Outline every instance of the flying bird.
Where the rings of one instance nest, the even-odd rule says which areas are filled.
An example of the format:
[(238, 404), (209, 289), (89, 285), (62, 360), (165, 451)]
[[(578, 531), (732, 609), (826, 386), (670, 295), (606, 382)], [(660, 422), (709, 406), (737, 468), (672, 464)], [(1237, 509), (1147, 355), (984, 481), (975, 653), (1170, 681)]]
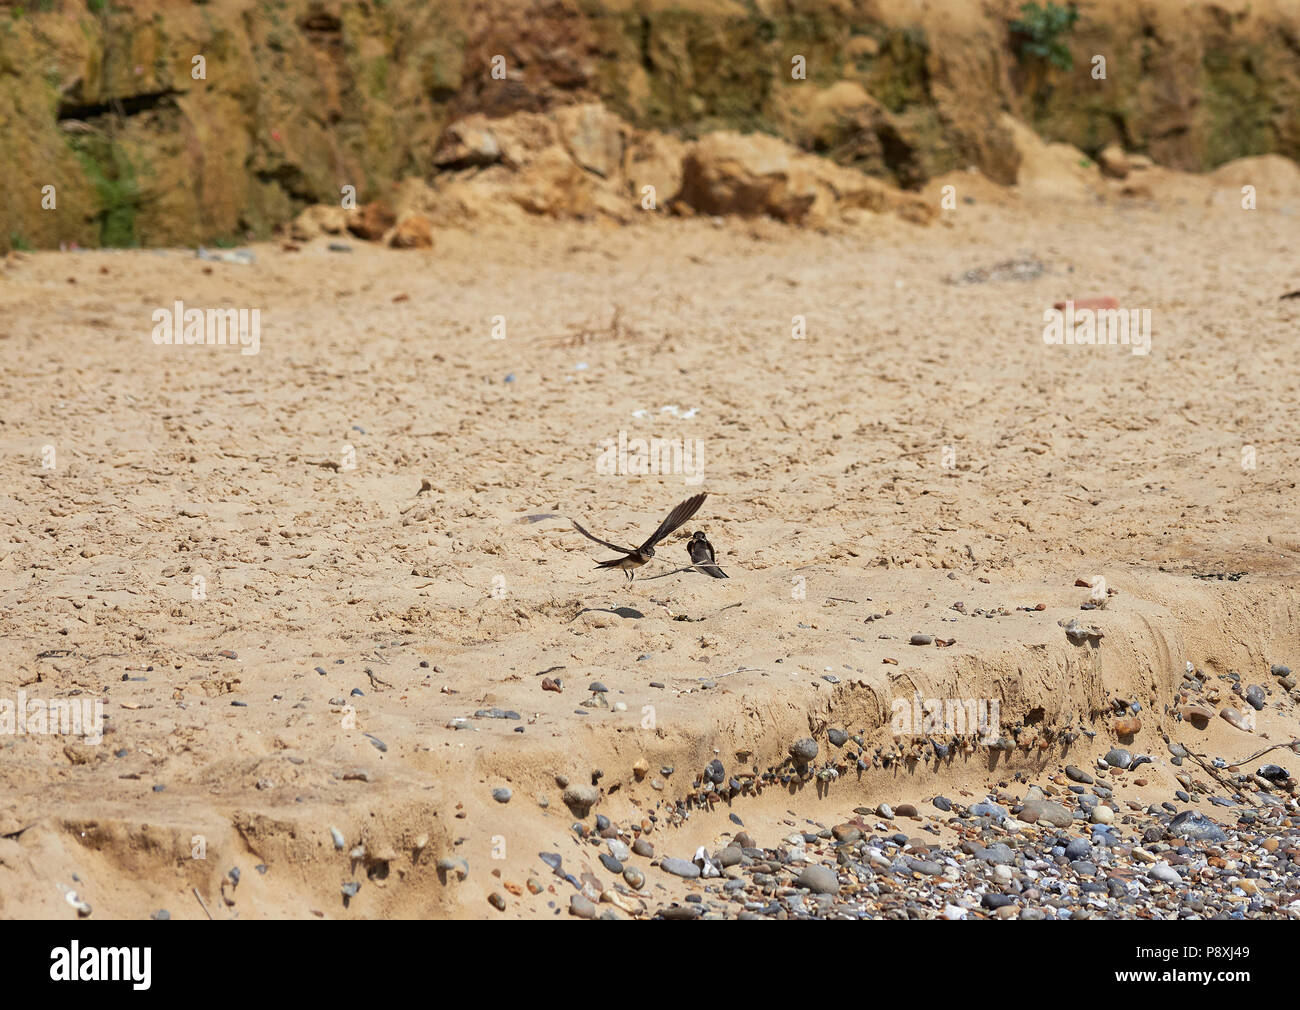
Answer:
[(635, 578), (635, 569), (644, 565), (655, 555), (654, 546), (672, 533), (696, 513), (708, 495), (701, 493), (680, 503), (663, 521), (653, 535), (638, 548), (627, 548), (612, 544), (593, 535), (575, 520), (571, 520), (575, 529), (588, 539), (621, 553), (622, 557), (600, 562), (596, 567), (600, 569), (619, 569), (625, 572), (629, 582)]
[(715, 563), (715, 554), (713, 546), (707, 539), (703, 531), (695, 531), (686, 546), (687, 551), (696, 570), (715, 578), (729, 578)]

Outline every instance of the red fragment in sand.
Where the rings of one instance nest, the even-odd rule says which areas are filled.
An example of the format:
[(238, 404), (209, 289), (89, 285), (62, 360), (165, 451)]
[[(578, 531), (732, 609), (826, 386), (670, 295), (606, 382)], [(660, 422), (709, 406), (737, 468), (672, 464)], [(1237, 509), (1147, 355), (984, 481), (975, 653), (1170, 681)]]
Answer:
[[(1073, 301), (1074, 309), (1079, 310), (1107, 310), (1120, 308), (1118, 300), (1109, 296), (1079, 299)], [(1067, 305), (1066, 301), (1053, 302), (1053, 307), (1059, 311), (1064, 311)]]

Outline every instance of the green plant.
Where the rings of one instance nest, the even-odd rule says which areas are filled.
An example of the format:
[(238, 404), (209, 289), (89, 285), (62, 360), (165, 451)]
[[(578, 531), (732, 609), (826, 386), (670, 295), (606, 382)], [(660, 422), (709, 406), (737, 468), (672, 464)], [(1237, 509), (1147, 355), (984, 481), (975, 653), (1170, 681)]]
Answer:
[(1026, 3), (1020, 8), (1021, 17), (1010, 24), (1010, 31), (1020, 38), (1019, 54), (1021, 59), (1032, 58), (1043, 60), (1063, 70), (1070, 70), (1073, 65), (1073, 57), (1061, 38), (1073, 29), (1079, 18), (1079, 12), (1073, 4), (1063, 7), (1049, 1), (1044, 7), (1034, 3)]
[(141, 197), (135, 169), (120, 147), (107, 138), (96, 136), (75, 139), (72, 146), (88, 178), (96, 190), (99, 205), (97, 215), (100, 231), (100, 245), (107, 247), (136, 247), (139, 243), (135, 227), (135, 220)]

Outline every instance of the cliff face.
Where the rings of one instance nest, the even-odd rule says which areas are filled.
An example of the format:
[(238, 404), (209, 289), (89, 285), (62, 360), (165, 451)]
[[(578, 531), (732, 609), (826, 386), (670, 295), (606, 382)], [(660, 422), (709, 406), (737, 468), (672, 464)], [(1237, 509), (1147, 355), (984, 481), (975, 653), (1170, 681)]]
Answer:
[[(1101, 1), (1088, 4), (1075, 26), (1054, 36), (1073, 60), (1071, 69), (1027, 50), (1031, 37), (1011, 29), (1020, 3), (935, 0), (919, 12), (910, 0), (440, 0), (133, 0), (0, 0), (0, 167), (8, 191), (0, 213), (0, 250), (11, 246), (196, 244), (264, 237), (311, 202), (338, 202), (343, 185), (355, 186), (359, 202), (389, 193), (396, 180), (415, 175), (437, 184), (445, 128), (466, 115), (541, 112), (596, 98), (633, 125), (693, 137), (721, 129), (767, 132), (896, 185), (914, 189), (947, 170), (973, 164), (998, 183), (1015, 182), (1018, 158), (1002, 113), (1010, 111), (1045, 135), (1095, 154), (1112, 141), (1176, 169), (1205, 170), (1240, 156), (1274, 152), (1300, 160), (1300, 13), (1295, 4)], [(1093, 77), (1093, 56), (1106, 56), (1106, 79)], [(54, 186), (55, 210), (41, 206), (45, 186)], [(801, 57), (806, 77), (792, 77)]]

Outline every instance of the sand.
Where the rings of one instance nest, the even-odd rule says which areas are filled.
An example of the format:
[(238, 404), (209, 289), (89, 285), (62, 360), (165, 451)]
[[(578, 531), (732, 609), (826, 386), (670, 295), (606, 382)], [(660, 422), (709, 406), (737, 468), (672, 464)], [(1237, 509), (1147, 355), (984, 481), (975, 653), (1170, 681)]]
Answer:
[[(575, 840), (557, 779), (600, 789), (593, 816), (650, 826), (658, 854), (684, 857), (735, 832), (734, 812), (755, 835), (790, 816), (836, 819), (858, 804), (897, 803), (1093, 761), (1115, 743), (1112, 699), (1140, 701), (1151, 797), (1176, 789), (1161, 734), (1231, 761), (1300, 734), (1287, 692), (1275, 693), (1253, 732), (1178, 722), (1166, 710), (1186, 664), (1263, 683), (1269, 664), (1297, 660), (1298, 299), (1299, 193), (1275, 193), (1252, 212), (1200, 180), (1167, 200), (1057, 200), (996, 190), (924, 227), (876, 216), (820, 234), (761, 221), (659, 220), (627, 227), (555, 222), (439, 233), (433, 252), (254, 245), (255, 264), (200, 261), (191, 251), (41, 253), (12, 257), (0, 275), (0, 697), (103, 699), (108, 731), (97, 746), (62, 734), (0, 734), (0, 916), (75, 917), (70, 888), (101, 917), (510, 917), (553, 916), (569, 895), (522, 888), (546, 850), (602, 875), (591, 850)], [(671, 811), (715, 756), (733, 777), (779, 765), (793, 740), (841, 726), (888, 750), (892, 702), (923, 697), (999, 700), (1002, 725), (1097, 734), (911, 766), (895, 764), (739, 797), (684, 820)], [(572, 531), (567, 516), (615, 543), (639, 543), (675, 503), (701, 490), (708, 500), (642, 575), (685, 564), (685, 533), (705, 529), (730, 580), (686, 574), (645, 581), (591, 570), (608, 552)], [(1151, 349), (1046, 345), (1042, 312), (1056, 301), (1093, 295), (1152, 313)], [(261, 309), (260, 350), (154, 345), (151, 313), (180, 299), (188, 306)], [(699, 440), (701, 473), (602, 474), (600, 444), (625, 437)], [(628, 906), (646, 914), (692, 887), (643, 863), (653, 880)], [(1037, 278), (949, 282), (1016, 258), (1043, 264)], [(1105, 635), (1075, 645), (1060, 625), (1074, 617)], [(1104, 609), (1081, 611), (1097, 577), (1114, 591)], [(438, 859), (465, 859), (468, 876), (438, 871)], [(598, 680), (611, 707), (583, 707)], [(955, 642), (947, 647), (909, 645), (915, 633)], [(1295, 774), (1300, 760), (1283, 750), (1269, 757)], [(473, 718), (496, 707), (521, 718)]]

